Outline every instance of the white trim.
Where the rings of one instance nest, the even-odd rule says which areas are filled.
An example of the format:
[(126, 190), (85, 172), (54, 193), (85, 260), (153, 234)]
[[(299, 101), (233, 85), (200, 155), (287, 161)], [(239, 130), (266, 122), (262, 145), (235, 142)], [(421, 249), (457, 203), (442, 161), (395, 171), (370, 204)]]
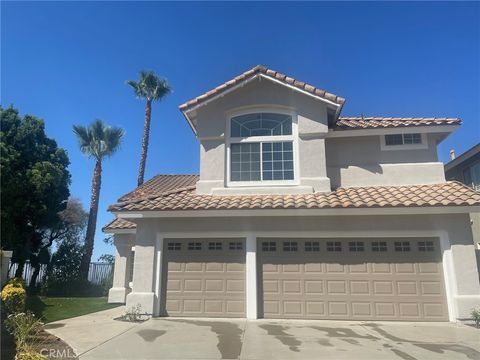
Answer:
[(419, 126), (405, 127), (391, 128), (369, 129), (336, 130), (329, 129), (329, 131), (326, 136), (328, 138), (349, 137), (383, 135), (387, 134), (404, 133), (450, 133), (456, 130), (460, 125), (432, 125), (430, 126)]
[(386, 145), (386, 141), (385, 136), (388, 135), (402, 135), (402, 142), (403, 140), (403, 136), (405, 133), (401, 131), (391, 134), (385, 134), (380, 136), (380, 143), (381, 151), (415, 150), (420, 149), (426, 149), (428, 148), (428, 144), (427, 137), (424, 133), (418, 133), (421, 137), (421, 143), (419, 144), (408, 144), (390, 145)]
[[(300, 185), (300, 180), (298, 126), (298, 116), (295, 110), (291, 107), (271, 105), (257, 105), (253, 106), (246, 106), (230, 110), (225, 113), (226, 126), (225, 127), (225, 171), (224, 175), (226, 188), (247, 187), (256, 187), (260, 186), (264, 187), (281, 186), (296, 186)], [(272, 180), (250, 181), (231, 181), (231, 175), (230, 148), (231, 144), (242, 143), (251, 143), (291, 141), (293, 150), (294, 180)], [(286, 114), (292, 116), (292, 134), (279, 136), (254, 136), (246, 138), (235, 137), (231, 137), (231, 120), (234, 117), (253, 113), (269, 113)], [(263, 176), (262, 165), (262, 150), (260, 146), (260, 176)]]
[(258, 293), (257, 278), (257, 262), (256, 258), (257, 246), (257, 239), (254, 233), (249, 233), (246, 237), (246, 262), (245, 266), (246, 270), (246, 319), (258, 319), (258, 313), (257, 306), (258, 298), (257, 291)]
[(162, 296), (162, 290), (163, 292), (162, 286), (163, 252), (163, 248), (164, 238), (161, 234), (157, 233), (156, 237), (155, 250), (155, 267), (156, 271), (154, 276), (155, 282), (155, 286), (154, 290), (155, 296), (154, 311), (154, 316), (161, 316), (161, 306), (163, 301)]
[(337, 216), (342, 215), (346, 216), (353, 215), (407, 215), (422, 214), (429, 215), (480, 212), (480, 206), (441, 206), (437, 207), (418, 207), (412, 208), (408, 207), (398, 208), (371, 208), (349, 209), (266, 209), (244, 210), (188, 210), (166, 211), (144, 211), (114, 212), (114, 214), (120, 218), (175, 218), (192, 217), (190, 218), (201, 217), (231, 217), (235, 216), (242, 217), (271, 216)]
[[(255, 238), (255, 248), (257, 238), (286, 238), (290, 237), (301, 238), (387, 238), (419, 238), (432, 237), (439, 238), (440, 246), (442, 253), (442, 262), (444, 275), (445, 289), (449, 318), (451, 322), (456, 322), (457, 312), (454, 298), (458, 297), (457, 292), (456, 275), (454, 271), (453, 257), (451, 251), (451, 245), (447, 231), (427, 230), (344, 230), (339, 231), (336, 230), (332, 231), (267, 231), (245, 232), (213, 232), (215, 231), (201, 232), (163, 233), (162, 238), (176, 239), (189, 238), (236, 238), (241, 237), (249, 239)], [(247, 289), (247, 317), (248, 315), (248, 302), (253, 300), (253, 295), (249, 298)], [(157, 278), (162, 278), (161, 274), (157, 271)], [(251, 311), (254, 308), (250, 307)]]

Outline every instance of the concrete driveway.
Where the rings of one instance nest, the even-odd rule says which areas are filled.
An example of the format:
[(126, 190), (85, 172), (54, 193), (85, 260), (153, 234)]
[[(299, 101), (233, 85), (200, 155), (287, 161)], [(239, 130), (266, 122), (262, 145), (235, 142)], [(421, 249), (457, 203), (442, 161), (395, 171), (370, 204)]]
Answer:
[[(126, 323), (112, 320), (113, 311), (87, 315), (88, 319), (76, 318), (49, 324), (48, 330), (71, 345), (82, 360), (93, 359), (282, 359), (399, 359), (407, 360), (422, 359), (480, 359), (480, 331), (469, 326), (444, 323), (415, 323), (328, 321), (287, 321), (259, 320), (253, 321), (217, 319), (167, 318), (155, 318), (140, 324)], [(101, 325), (97, 322), (89, 324), (95, 316), (101, 318)]]

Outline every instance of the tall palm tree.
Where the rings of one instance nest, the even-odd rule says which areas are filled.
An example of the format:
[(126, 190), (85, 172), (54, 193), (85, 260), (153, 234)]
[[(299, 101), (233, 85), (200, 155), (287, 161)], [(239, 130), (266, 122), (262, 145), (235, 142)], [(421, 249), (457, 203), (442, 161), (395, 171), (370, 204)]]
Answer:
[(165, 79), (159, 77), (152, 71), (146, 71), (142, 70), (139, 74), (139, 81), (130, 80), (125, 82), (133, 88), (135, 95), (139, 98), (146, 100), (144, 123), (144, 130), (143, 134), (141, 155), (139, 171), (137, 185), (140, 186), (144, 181), (144, 177), (149, 140), (151, 116), (152, 101), (159, 101), (171, 92), (171, 88)]
[(119, 149), (124, 132), (121, 128), (107, 126), (102, 120), (96, 119), (90, 126), (86, 127), (78, 125), (73, 126), (73, 131), (76, 135), (79, 141), (80, 150), (90, 158), (95, 159), (95, 165), (93, 174), (91, 194), (91, 200), (85, 242), (85, 250), (80, 267), (80, 271), (83, 278), (87, 279), (89, 267), (93, 251), (99, 201), (101, 185), (102, 163), (103, 159), (111, 156)]

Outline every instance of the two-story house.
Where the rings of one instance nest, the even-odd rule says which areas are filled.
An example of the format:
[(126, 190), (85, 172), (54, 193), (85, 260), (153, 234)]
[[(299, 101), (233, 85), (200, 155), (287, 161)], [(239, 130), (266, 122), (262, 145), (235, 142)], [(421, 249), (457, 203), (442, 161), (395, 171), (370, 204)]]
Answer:
[[(453, 148), (450, 152), (451, 158), (445, 166), (445, 175), (447, 180), (454, 180), (459, 181), (468, 186), (480, 192), (480, 143), (479, 143), (457, 157)], [(473, 239), (478, 249), (480, 249), (480, 212), (470, 213), (471, 224), (473, 235)], [(480, 250), (477, 250), (477, 258), (480, 259)], [(480, 270), (480, 263), (476, 262)]]
[[(434, 118), (341, 117), (343, 98), (261, 66), (252, 69), (179, 107), (200, 143), (200, 175), (159, 175), (119, 199), (110, 209), (117, 218), (103, 230), (113, 233), (117, 250), (113, 286), (109, 294), (109, 302), (126, 302), (128, 307), (140, 304), (144, 312), (159, 316), (178, 316), (373, 320), (452, 321), (467, 316), (472, 308), (480, 306), (480, 288), (468, 212), (480, 210), (480, 194), (458, 182), (446, 182), (442, 165), (437, 158), (437, 145), (462, 124), (457, 118)], [(133, 247), (135, 254), (132, 279), (128, 277)]]

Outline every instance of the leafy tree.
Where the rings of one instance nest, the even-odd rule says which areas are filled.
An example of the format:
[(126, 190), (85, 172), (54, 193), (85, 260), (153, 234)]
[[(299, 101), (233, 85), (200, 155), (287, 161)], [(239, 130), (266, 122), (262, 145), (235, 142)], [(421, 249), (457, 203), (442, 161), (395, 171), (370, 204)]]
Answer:
[(145, 99), (146, 101), (144, 121), (144, 130), (143, 134), (141, 155), (139, 171), (137, 183), (139, 187), (144, 181), (144, 177), (149, 140), (151, 117), (152, 101), (161, 101), (165, 96), (171, 92), (171, 88), (165, 79), (159, 77), (152, 71), (146, 71), (142, 70), (139, 74), (139, 81), (129, 80), (126, 83), (132, 87), (137, 98)]
[(78, 125), (74, 126), (73, 130), (79, 140), (80, 150), (90, 158), (95, 159), (95, 165), (92, 182), (90, 209), (85, 239), (85, 252), (81, 262), (80, 269), (81, 274), (84, 279), (88, 279), (88, 272), (94, 245), (94, 238), (95, 234), (101, 185), (102, 161), (107, 157), (111, 156), (119, 149), (124, 133), (122, 129), (108, 126), (101, 121), (97, 119), (90, 126), (86, 127)]
[(74, 241), (78, 242), (87, 223), (88, 215), (84, 209), (80, 200), (76, 198), (70, 198), (67, 202), (66, 208), (57, 214), (59, 220), (53, 227), (48, 229), (42, 233), (42, 241), (38, 253), (30, 254), (30, 263), (34, 269), (29, 286), (31, 292), (35, 289), (36, 283), (42, 264), (50, 264), (50, 248), (54, 242), (65, 241)]
[(67, 199), (69, 195), (70, 174), (68, 170), (69, 160), (65, 150), (58, 147), (56, 141), (46, 136), (43, 120), (33, 116), (27, 115), (20, 117), (17, 110), (12, 107), (6, 109), (0, 108), (1, 128), (0, 132), (1, 168), (1, 229), (2, 247), (14, 250), (13, 261), (19, 264), (15, 276), (21, 277), (23, 273), (24, 263), (32, 254), (39, 254), (44, 232), (50, 228), (54, 228), (60, 220), (57, 214), (65, 208)]
[(115, 260), (115, 256), (110, 254), (102, 254), (98, 259), (98, 261), (103, 262), (110, 264), (114, 264)]

